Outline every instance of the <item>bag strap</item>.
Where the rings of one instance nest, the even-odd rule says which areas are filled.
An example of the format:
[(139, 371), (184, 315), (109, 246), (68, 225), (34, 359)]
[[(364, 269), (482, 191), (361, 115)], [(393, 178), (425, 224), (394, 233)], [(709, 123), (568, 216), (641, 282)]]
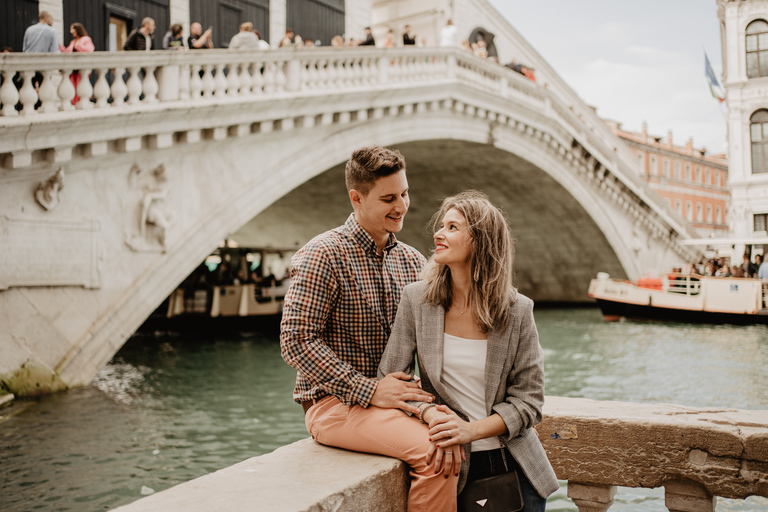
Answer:
[(505, 454), (505, 447), (501, 441), (497, 436), (498, 441), (499, 439), (499, 445), (500, 443), (502, 457), (506, 472), (510, 472), (509, 471)]

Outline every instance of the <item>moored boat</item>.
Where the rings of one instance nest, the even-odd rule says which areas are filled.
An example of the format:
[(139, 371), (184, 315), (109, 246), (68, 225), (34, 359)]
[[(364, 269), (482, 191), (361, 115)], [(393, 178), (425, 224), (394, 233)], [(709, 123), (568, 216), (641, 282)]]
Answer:
[(616, 321), (622, 318), (656, 320), (697, 323), (768, 324), (768, 311), (765, 300), (767, 289), (759, 279), (703, 276), (696, 274), (670, 273), (660, 277), (644, 277), (635, 282), (613, 279), (608, 274), (599, 273), (596, 279), (591, 279), (588, 295), (597, 301), (606, 321)]

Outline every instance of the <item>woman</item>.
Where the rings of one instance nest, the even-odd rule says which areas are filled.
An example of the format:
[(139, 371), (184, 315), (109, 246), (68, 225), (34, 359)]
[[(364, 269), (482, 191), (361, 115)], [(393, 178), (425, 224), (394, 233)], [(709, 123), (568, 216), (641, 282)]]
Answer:
[[(59, 44), (61, 52), (77, 52), (90, 53), (95, 51), (95, 47), (85, 28), (81, 23), (75, 22), (70, 27), (70, 33), (73, 37), (69, 45), (65, 47)], [(75, 71), (70, 74), (70, 79), (76, 91), (81, 77), (79, 71)], [(72, 104), (75, 105), (80, 99), (76, 94), (72, 100)]]
[(466, 482), (505, 472), (504, 463), (518, 474), (526, 511), (545, 510), (546, 497), (558, 489), (557, 480), (533, 426), (541, 420), (544, 392), (543, 356), (533, 316), (533, 301), (515, 291), (513, 284), (513, 242), (505, 217), (481, 192), (468, 191), (446, 199), (433, 219), (435, 252), (422, 273), (423, 280), (404, 288), (392, 333), (379, 367), (379, 377), (399, 370), (413, 374), (416, 355), (423, 389), (435, 395), (437, 404), (418, 403), (423, 422), (428, 423), (431, 447), (426, 459), (443, 457), (443, 449), (456, 445), (465, 446), (466, 462), (455, 461), (446, 453), (445, 466), (461, 464), (460, 493)]

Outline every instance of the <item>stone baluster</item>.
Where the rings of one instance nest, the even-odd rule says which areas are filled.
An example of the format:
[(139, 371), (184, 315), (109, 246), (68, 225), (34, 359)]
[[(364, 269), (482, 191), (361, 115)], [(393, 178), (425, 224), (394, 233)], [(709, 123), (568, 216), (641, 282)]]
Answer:
[[(214, 66), (216, 71), (214, 79), (214, 97), (218, 98), (222, 98), (227, 95), (227, 91), (228, 81), (224, 71), (227, 66), (225, 63), (219, 63)], [(226, 74), (232, 74), (231, 72)]]
[(273, 93), (275, 90), (275, 72), (276, 64), (273, 62), (265, 62), (264, 65), (263, 83), (263, 87), (264, 93), (269, 94)]
[(366, 59), (365, 74), (365, 79), (364, 84), (371, 86), (376, 85), (378, 78), (378, 60), (373, 58)]
[(110, 92), (112, 97), (112, 107), (118, 107), (123, 106), (128, 92), (127, 86), (124, 80), (125, 68), (113, 68), (114, 79), (110, 88)]
[(80, 110), (86, 110), (94, 108), (90, 100), (94, 91), (89, 79), (90, 70), (79, 70), (80, 79), (76, 88), (76, 94), (78, 98), (76, 108)]
[(226, 79), (226, 96), (231, 97), (237, 97), (240, 93), (240, 83), (239, 74), (240, 64), (233, 64), (228, 66), (228, 73)]
[(715, 512), (716, 502), (717, 498), (710, 494), (704, 486), (700, 483), (688, 480), (673, 480), (664, 483), (665, 491), (665, 504), (669, 512)]
[(347, 88), (351, 87), (352, 83), (352, 60), (348, 58), (340, 60), (339, 75), (339, 81), (338, 85), (342, 88)]
[(35, 105), (38, 99), (38, 95), (32, 83), (32, 79), (35, 75), (35, 71), (25, 71), (27, 70), (19, 72), (24, 81), (19, 93), (19, 100), (23, 106), (21, 114), (27, 116), (36, 114)]
[(617, 490), (616, 486), (596, 485), (581, 484), (568, 481), (567, 495), (574, 503), (580, 512), (606, 512), (612, 504)]
[(140, 67), (129, 67), (130, 77), (126, 83), (128, 96), (127, 104), (132, 105), (139, 103), (142, 90), (142, 83), (138, 75), (139, 75)]
[(13, 70), (2, 71), (3, 83), (0, 89), (0, 101), (2, 104), (2, 109), (0, 112), (3, 116), (18, 116), (18, 111), (14, 108), (19, 101), (19, 93), (12, 79), (17, 71)]
[(327, 89), (328, 70), (329, 66), (328, 60), (324, 59), (319, 59), (317, 63), (315, 70), (314, 87), (317, 89)]
[(275, 83), (274, 81), (275, 92), (282, 92), (286, 90), (287, 78), (283, 68), (284, 68), (283, 63), (275, 63), (275, 74), (274, 72)]
[(159, 90), (159, 86), (155, 74), (156, 66), (145, 67), (145, 76), (143, 82), (144, 103), (157, 103), (158, 101), (157, 94)]
[(100, 68), (96, 71), (98, 72), (98, 77), (93, 90), (93, 95), (96, 101), (95, 106), (98, 108), (106, 108), (108, 105), (108, 101), (110, 93), (110, 89), (106, 78), (107, 68)]
[(190, 75), (191, 69), (189, 65), (180, 65), (179, 68), (179, 100), (185, 101), (190, 99)]
[(251, 78), (251, 86), (252, 94), (259, 95), (263, 94), (265, 87), (264, 75), (266, 66), (260, 62), (255, 62), (253, 68), (253, 74)]
[(241, 95), (251, 95), (252, 79), (249, 70), (251, 64), (248, 62), (240, 64), (239, 82), (240, 84), (240, 91), (239, 91)]
[(61, 102), (60, 107), (62, 111), (67, 111), (74, 110), (76, 107), (72, 104), (72, 100), (75, 96), (76, 92), (74, 87), (69, 77), (72, 72), (72, 69), (62, 69), (62, 79), (59, 85), (57, 93), (60, 101)]
[(340, 60), (336, 57), (328, 61), (324, 73), (325, 77), (323, 81), (323, 85), (325, 89), (334, 89), (338, 78), (338, 71), (337, 67)]
[(43, 76), (43, 80), (38, 90), (38, 94), (41, 104), (39, 111), (46, 113), (58, 112), (58, 97), (54, 79), (54, 77), (58, 72), (50, 70), (49, 71), (40, 72)]
[(213, 65), (207, 64), (203, 66), (204, 73), (202, 79), (202, 95), (204, 98), (208, 98), (212, 97), (215, 87), (215, 83), (214, 79), (212, 75), (212, 71)]
[(311, 77), (313, 71), (311, 71), (315, 64), (311, 59), (306, 61), (301, 61), (299, 65), (300, 72), (299, 81), (299, 90), (311, 90), (315, 89), (316, 84)]
[(378, 58), (377, 66), (378, 68), (375, 83), (379, 85), (390, 83), (391, 77), (391, 73), (394, 73), (398, 64), (396, 60), (394, 66), (390, 66), (389, 59), (382, 57)]
[(197, 101), (201, 97), (203, 86), (201, 75), (200, 77), (201, 66), (197, 64), (191, 65), (190, 84), (190, 99), (193, 101)]

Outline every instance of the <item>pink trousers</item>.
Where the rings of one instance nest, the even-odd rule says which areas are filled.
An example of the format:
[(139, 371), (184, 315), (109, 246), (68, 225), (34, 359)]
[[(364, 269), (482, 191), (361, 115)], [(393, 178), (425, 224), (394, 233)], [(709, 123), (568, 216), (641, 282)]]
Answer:
[(434, 457), (430, 464), (426, 464), (426, 456), (429, 446), (428, 426), (421, 423), (418, 418), (408, 416), (399, 409), (384, 409), (373, 406), (366, 407), (344, 405), (336, 397), (326, 397), (319, 401), (307, 411), (305, 421), (308, 431), (316, 441), (322, 444), (360, 452), (380, 454), (399, 459), (410, 465), (411, 483), (407, 507), (408, 512), (455, 512), (457, 508), (456, 500), (458, 477), (451, 473), (447, 478), (443, 472), (435, 474)]

